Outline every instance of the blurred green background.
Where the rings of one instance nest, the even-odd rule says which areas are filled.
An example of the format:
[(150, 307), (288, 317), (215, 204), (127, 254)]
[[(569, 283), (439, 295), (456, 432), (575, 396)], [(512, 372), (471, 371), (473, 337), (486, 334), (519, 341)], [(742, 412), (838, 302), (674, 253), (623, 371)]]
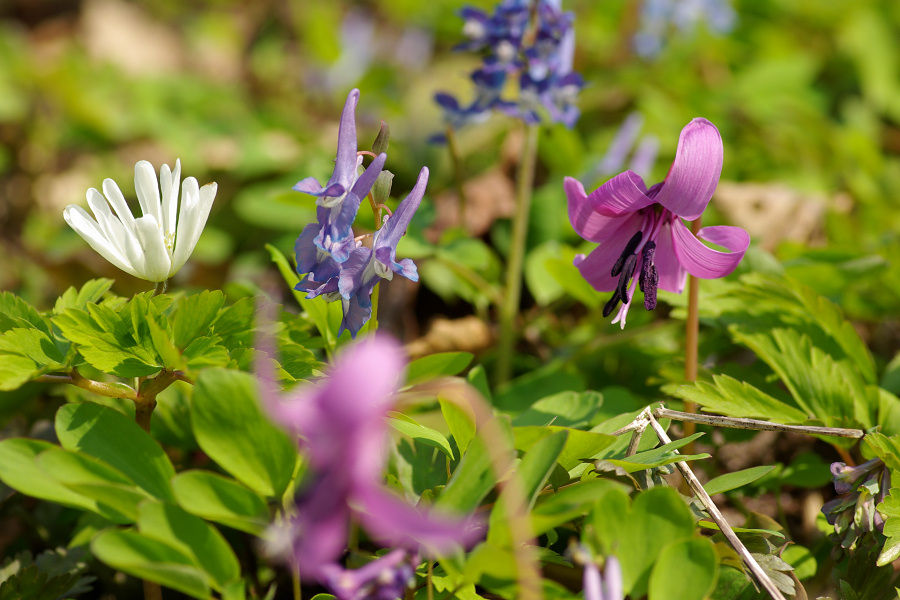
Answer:
[[(65, 204), (84, 202), (85, 191), (110, 176), (133, 201), (133, 164), (143, 158), (158, 166), (181, 158), (184, 174), (220, 184), (210, 222), (193, 257), (174, 283), (187, 288), (224, 287), (231, 297), (284, 288), (262, 245), (271, 242), (289, 254), (301, 227), (315, 217), (313, 199), (289, 189), (299, 178), (330, 176), (340, 109), (350, 87), (362, 90), (357, 117), (361, 149), (370, 145), (383, 118), (393, 132), (387, 168), (396, 174), (393, 198), (404, 198), (423, 164), (433, 171), (425, 203), (414, 223), (405, 254), (423, 258), (423, 287), (407, 286), (401, 294), (415, 309), (415, 319), (401, 327), (408, 339), (416, 337), (435, 316), (479, 314), (489, 322), (489, 293), (433, 258), (435, 243), (490, 284), (498, 286), (512, 207), (510, 195), (522, 125), (504, 115), (460, 132), (460, 146), (470, 199), (462, 230), (455, 205), (453, 173), (446, 148), (426, 141), (444, 127), (432, 94), (447, 89), (467, 100), (477, 56), (450, 51), (461, 39), (460, 2), (271, 0), (244, 1), (2, 0), (0, 16), (0, 286), (42, 307), (69, 285), (97, 276), (114, 277), (120, 294), (148, 287), (104, 262), (61, 219)], [(900, 4), (892, 0), (751, 0), (734, 2), (737, 21), (730, 34), (714, 35), (701, 25), (691, 32), (671, 31), (659, 56), (647, 60), (633, 53), (632, 38), (640, 22), (640, 2), (565, 1), (563, 7), (576, 13), (577, 51), (574, 65), (588, 83), (580, 98), (582, 118), (572, 131), (556, 125), (543, 128), (530, 246), (526, 337), (554, 346), (584, 318), (590, 318), (589, 334), (612, 331), (547, 272), (582, 246), (568, 225), (561, 178), (589, 173), (602, 158), (620, 123), (635, 110), (644, 117), (643, 131), (660, 138), (660, 154), (650, 181), (664, 178), (681, 128), (694, 116), (704, 116), (720, 127), (726, 152), (722, 183), (704, 222), (727, 222), (748, 228), (756, 243), (742, 269), (784, 271), (843, 305), (883, 362), (894, 357), (900, 335), (900, 267), (893, 258), (900, 255), (900, 159)], [(660, 317), (633, 310), (632, 320), (639, 325)], [(471, 3), (489, 10), (491, 1)]]

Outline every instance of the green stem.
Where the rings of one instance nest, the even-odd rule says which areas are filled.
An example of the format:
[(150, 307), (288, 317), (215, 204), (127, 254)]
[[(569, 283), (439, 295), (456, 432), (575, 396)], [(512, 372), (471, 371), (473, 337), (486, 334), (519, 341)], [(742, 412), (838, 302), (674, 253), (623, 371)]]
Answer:
[(298, 568), (294, 568), (292, 571), (292, 578), (293, 594), (294, 600), (302, 600), (301, 581)]
[(528, 125), (526, 131), (525, 141), (522, 151), (522, 156), (517, 176), (516, 199), (516, 211), (514, 217), (511, 243), (507, 265), (507, 274), (504, 301), (500, 311), (500, 332), (496, 378), (498, 385), (511, 380), (513, 369), (513, 358), (517, 335), (515, 324), (521, 300), (522, 276), (527, 237), (531, 201), (537, 155), (538, 136), (539, 130), (537, 125)]
[(378, 328), (378, 311), (380, 292), (380, 285), (376, 285), (373, 290), (371, 298), (372, 308), (371, 316), (368, 322), (367, 335), (374, 335)]
[(464, 189), (464, 178), (462, 161), (458, 146), (456, 142), (455, 132), (453, 128), (448, 125), (446, 133), (447, 144), (453, 166), (455, 187), (458, 197), (458, 206), (459, 226), (465, 230), (465, 216), (467, 201), (466, 195)]

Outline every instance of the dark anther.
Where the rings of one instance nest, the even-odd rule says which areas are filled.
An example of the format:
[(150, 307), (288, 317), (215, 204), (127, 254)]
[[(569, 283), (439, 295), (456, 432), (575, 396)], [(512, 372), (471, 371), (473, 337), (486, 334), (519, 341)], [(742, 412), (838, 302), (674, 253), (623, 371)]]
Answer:
[(611, 271), (611, 276), (615, 277), (621, 273), (628, 257), (634, 255), (637, 247), (640, 243), (642, 238), (642, 232), (638, 230), (632, 237), (626, 245), (623, 251)]
[(618, 289), (617, 288), (614, 292), (612, 297), (609, 301), (605, 306), (603, 310), (603, 314), (604, 318), (609, 316), (619, 303), (620, 297)]
[(644, 294), (644, 305), (647, 310), (652, 310), (656, 307), (657, 301), (658, 271), (653, 263), (653, 257), (655, 252), (656, 246), (655, 242), (649, 241), (644, 247), (642, 253), (642, 265), (639, 280), (640, 289)]
[(617, 284), (617, 291), (624, 304), (628, 304), (630, 299), (628, 296), (628, 286), (634, 274), (637, 263), (637, 254), (631, 254), (626, 259)]

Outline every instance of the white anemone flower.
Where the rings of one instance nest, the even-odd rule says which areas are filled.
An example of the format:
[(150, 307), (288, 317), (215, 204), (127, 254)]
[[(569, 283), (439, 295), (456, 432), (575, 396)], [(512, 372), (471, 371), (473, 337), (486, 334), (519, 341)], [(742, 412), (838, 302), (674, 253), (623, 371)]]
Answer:
[(97, 252), (118, 268), (134, 276), (154, 282), (163, 282), (177, 273), (186, 262), (196, 245), (208, 218), (217, 189), (217, 183), (209, 183), (200, 188), (195, 177), (187, 177), (181, 185), (181, 200), (179, 209), (178, 197), (181, 169), (180, 160), (176, 160), (174, 172), (168, 165), (161, 165), (159, 182), (152, 165), (143, 160), (135, 164), (135, 189), (143, 215), (139, 219), (133, 216), (120, 189), (112, 179), (105, 179), (102, 186), (104, 195), (94, 188), (87, 190), (87, 202), (95, 217), (81, 207), (73, 204), (64, 209), (64, 219)]

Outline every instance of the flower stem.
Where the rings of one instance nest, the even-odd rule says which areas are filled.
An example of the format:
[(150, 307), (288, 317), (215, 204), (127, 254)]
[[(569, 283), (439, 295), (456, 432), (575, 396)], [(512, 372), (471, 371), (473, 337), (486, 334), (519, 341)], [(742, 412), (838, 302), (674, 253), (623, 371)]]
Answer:
[(515, 322), (519, 311), (521, 297), (522, 275), (526, 245), (531, 201), (537, 155), (538, 137), (539, 129), (537, 125), (527, 126), (524, 146), (517, 176), (516, 197), (516, 210), (513, 221), (512, 237), (507, 264), (507, 274), (504, 301), (500, 308), (500, 336), (498, 346), (498, 357), (495, 377), (498, 384), (505, 383), (511, 379), (513, 372), (513, 358), (516, 340)]
[(144, 600), (162, 600), (162, 594), (160, 584), (146, 580), (143, 581)]
[(293, 594), (294, 600), (302, 600), (301, 581), (298, 568), (294, 568), (291, 570), (292, 580)]
[(465, 217), (467, 201), (464, 189), (464, 179), (463, 166), (453, 127), (448, 126), (446, 132), (446, 138), (454, 173), (454, 181), (456, 190), (458, 197), (458, 214), (460, 227), (465, 231)]
[(380, 285), (376, 285), (374, 288), (371, 296), (372, 308), (371, 316), (368, 322), (367, 335), (373, 335), (378, 330), (378, 309), (380, 294)]
[[(698, 343), (699, 321), (699, 281), (697, 277), (689, 274), (688, 281), (688, 309), (685, 336), (685, 381), (689, 383), (696, 381), (698, 372)], [(683, 431), (685, 438), (695, 433), (695, 424), (690, 421), (686, 421), (683, 426)], [(696, 236), (701, 227), (701, 218), (699, 217), (691, 223), (691, 233)], [(697, 412), (696, 404), (690, 401), (685, 401), (685, 412), (692, 414)], [(685, 447), (684, 453), (689, 454), (694, 454), (693, 441)]]

